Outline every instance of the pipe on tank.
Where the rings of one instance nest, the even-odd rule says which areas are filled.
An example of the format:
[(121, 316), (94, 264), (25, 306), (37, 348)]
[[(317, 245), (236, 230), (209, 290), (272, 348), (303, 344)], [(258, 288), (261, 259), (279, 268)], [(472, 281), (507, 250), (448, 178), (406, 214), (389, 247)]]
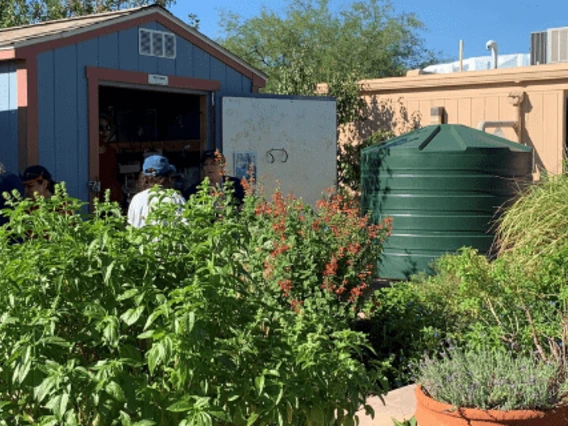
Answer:
[(498, 48), (497, 43), (493, 40), (489, 40), (486, 44), (486, 49), (492, 51), (493, 63), (493, 68), (496, 69), (498, 68)]

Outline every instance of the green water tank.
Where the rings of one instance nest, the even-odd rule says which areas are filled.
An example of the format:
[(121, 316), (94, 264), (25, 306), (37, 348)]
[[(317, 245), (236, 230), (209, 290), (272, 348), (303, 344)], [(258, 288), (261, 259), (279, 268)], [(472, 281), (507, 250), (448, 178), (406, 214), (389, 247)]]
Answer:
[(385, 251), (379, 262), (379, 277), (391, 279), (407, 279), (410, 275), (422, 271), (431, 273), (430, 264), (434, 259), (447, 252), (454, 252), (464, 246), (473, 247), (486, 254), (493, 243), (493, 223), (500, 208), (510, 202), (532, 178), (533, 153), (531, 148), (472, 128), (460, 125), (434, 125), (428, 126), (363, 150), (361, 161), (362, 187), (362, 208), (364, 212), (370, 212), (375, 223), (389, 216), (393, 218), (393, 231), (385, 246)]

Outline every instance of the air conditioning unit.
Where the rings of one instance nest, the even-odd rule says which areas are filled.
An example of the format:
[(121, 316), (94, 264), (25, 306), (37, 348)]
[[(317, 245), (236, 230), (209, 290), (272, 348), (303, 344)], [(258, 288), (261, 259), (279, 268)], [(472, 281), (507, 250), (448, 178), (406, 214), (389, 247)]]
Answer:
[(530, 58), (530, 65), (547, 64), (547, 41), (548, 31), (542, 31), (540, 32), (535, 32), (531, 33)]
[(568, 27), (563, 27), (565, 28), (548, 29), (548, 63), (568, 62)]
[(568, 27), (564, 27), (560, 28), (555, 28), (544, 31), (531, 33), (531, 42), (530, 55), (531, 65), (565, 62), (568, 62)]

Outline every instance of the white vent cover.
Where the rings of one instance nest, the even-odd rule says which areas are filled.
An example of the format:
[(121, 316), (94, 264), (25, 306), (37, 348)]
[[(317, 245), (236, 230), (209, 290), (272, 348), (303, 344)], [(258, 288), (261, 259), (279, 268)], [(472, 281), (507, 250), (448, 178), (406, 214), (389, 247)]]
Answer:
[(176, 55), (176, 38), (175, 34), (166, 32), (141, 28), (139, 31), (139, 55), (159, 57), (162, 58), (175, 59)]
[(568, 62), (568, 27), (563, 27), (565, 28), (548, 29), (548, 63)]

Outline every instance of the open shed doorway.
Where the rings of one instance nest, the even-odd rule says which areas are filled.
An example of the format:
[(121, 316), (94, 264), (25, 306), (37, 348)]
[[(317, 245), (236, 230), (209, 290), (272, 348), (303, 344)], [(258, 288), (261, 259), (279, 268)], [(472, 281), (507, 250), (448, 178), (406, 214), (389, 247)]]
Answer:
[[(176, 168), (175, 187), (181, 191), (199, 180), (200, 176), (199, 160), (200, 154), (207, 146), (207, 103), (205, 95), (109, 86), (99, 86), (99, 120), (107, 119), (109, 123), (110, 137), (109, 143), (116, 154), (117, 166), (114, 173), (122, 189), (120, 202), (123, 209), (127, 209), (129, 202), (137, 192), (137, 181), (144, 159), (148, 156), (156, 153), (166, 156)], [(99, 161), (99, 175), (103, 176), (104, 168), (109, 166), (103, 161)]]

